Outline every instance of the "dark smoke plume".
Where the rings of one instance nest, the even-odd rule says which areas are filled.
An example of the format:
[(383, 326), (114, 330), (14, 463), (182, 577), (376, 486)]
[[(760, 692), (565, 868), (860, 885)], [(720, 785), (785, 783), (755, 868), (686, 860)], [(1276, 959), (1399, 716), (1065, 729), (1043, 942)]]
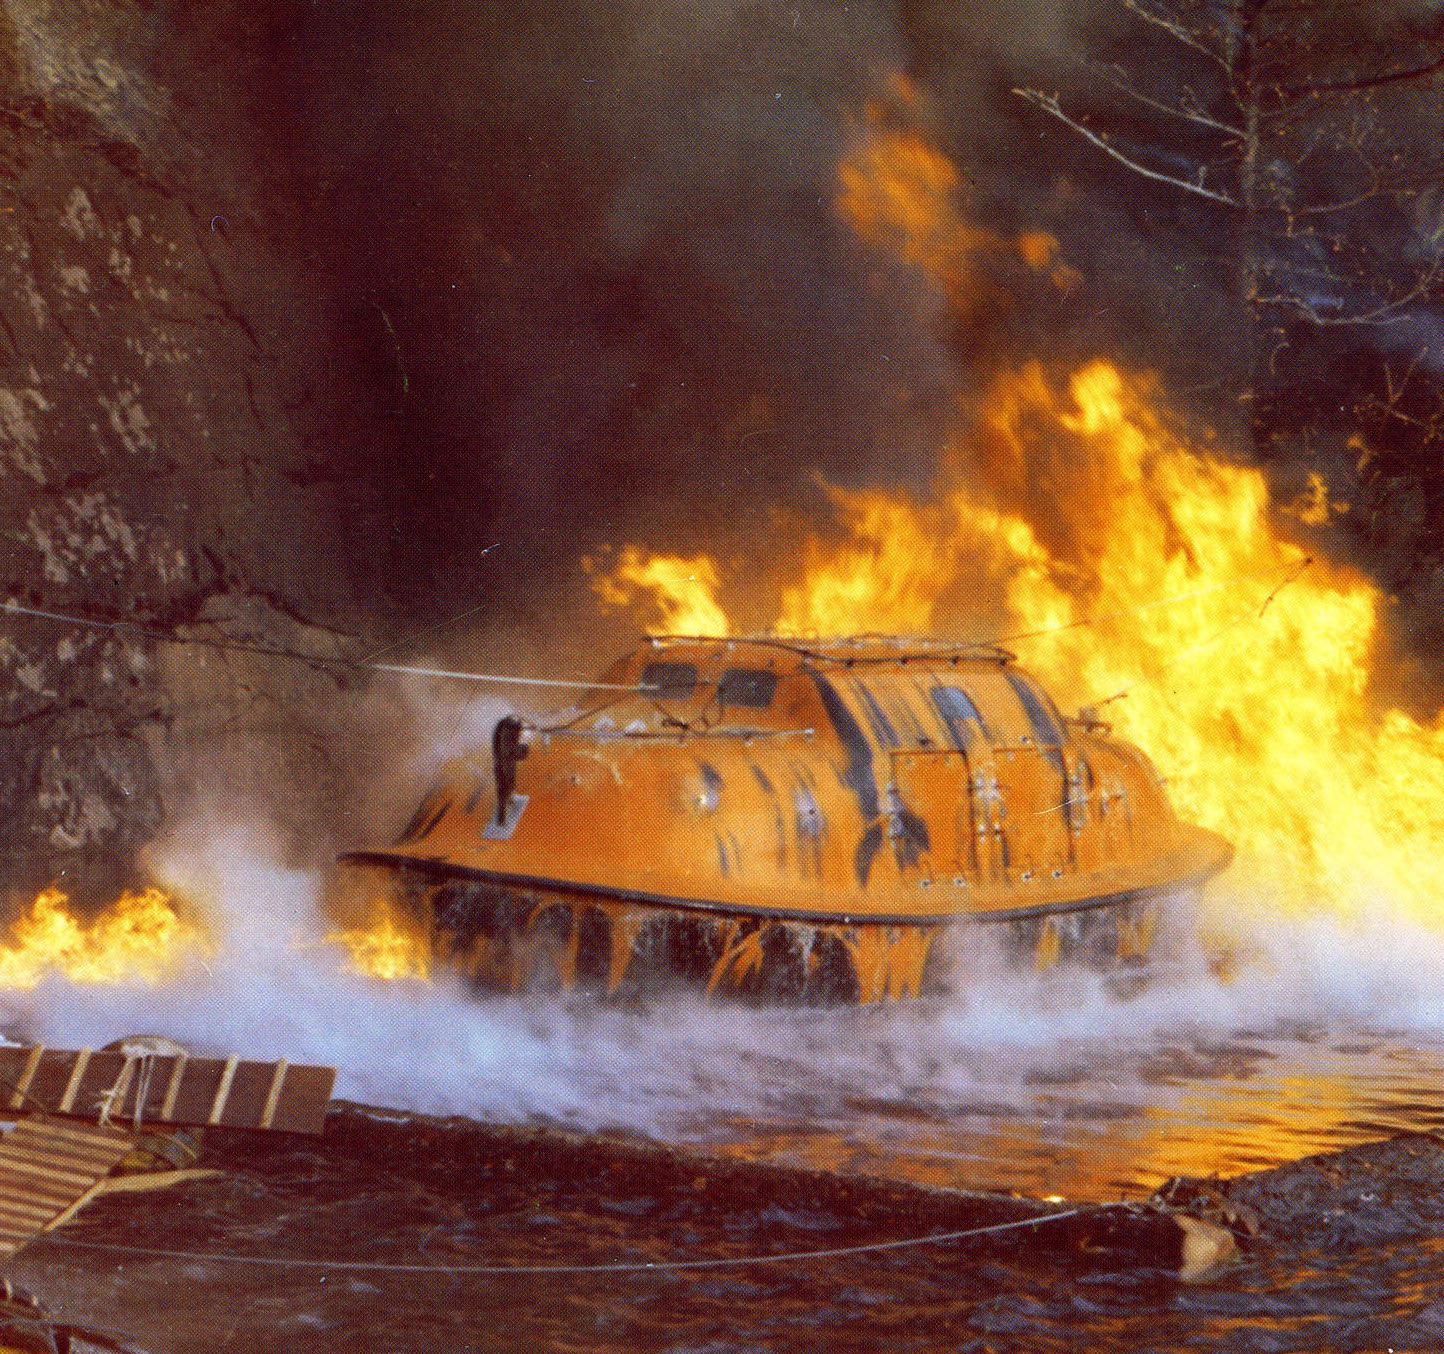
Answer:
[[(286, 206), (275, 218), (330, 286), (344, 362), (375, 425), (355, 452), (381, 503), (357, 541), (383, 553), (396, 594), (441, 616), (465, 609), (479, 594), (525, 608), (538, 586), (576, 585), (576, 560), (595, 546), (642, 533), (657, 548), (691, 547), (763, 533), (777, 507), (813, 505), (816, 470), (844, 481), (925, 481), (970, 371), (999, 352), (997, 329), (1039, 319), (1014, 314), (959, 332), (925, 282), (883, 252), (860, 243), (836, 212), (837, 165), (891, 76), (918, 69), (942, 91), (923, 115), (967, 174), (969, 207), (1011, 229), (1050, 194), (1050, 174), (1017, 158), (1022, 112), (1000, 96), (1006, 59), (1059, 60), (1070, 26), (1049, 6), (893, 9), (885, 4), (797, 3), (499, 8), (427, 1), (405, 15), (367, 3), (338, 9), (283, 4), (178, 13), (170, 48), (178, 68), (228, 57), (236, 95)], [(1023, 175), (1022, 185), (994, 180), (1006, 164)]]
[[(636, 538), (657, 549), (762, 553), (779, 513), (818, 514), (817, 472), (843, 483), (926, 484), (969, 391), (1000, 367), (1041, 353), (1065, 363), (1104, 352), (1160, 370), (1174, 397), (1228, 432), (1239, 425), (1240, 350), (1227, 218), (1112, 165), (1012, 94), (1020, 82), (1098, 98), (1091, 59), (1118, 59), (1138, 26), (1123, 4), (1029, 0), (663, 4), (480, 6), (433, 0), (406, 9), (233, 1), (229, 6), (174, 5), (159, 44), (171, 89), (222, 137), (243, 126), (272, 199), (272, 224), (312, 266), (332, 299), (337, 365), (318, 379), (350, 382), (368, 432), (339, 453), (372, 490), (352, 524), (353, 551), (376, 556), (392, 603), (432, 621), (487, 601), (495, 620), (551, 613), (551, 599), (588, 598), (578, 561), (602, 546)], [(1052, 232), (1079, 286), (1017, 294), (1011, 278), (963, 316), (912, 268), (858, 238), (836, 210), (838, 166), (901, 75), (918, 94), (907, 115), (959, 168), (963, 210), (984, 230)], [(204, 99), (197, 74), (226, 72), (223, 104)]]

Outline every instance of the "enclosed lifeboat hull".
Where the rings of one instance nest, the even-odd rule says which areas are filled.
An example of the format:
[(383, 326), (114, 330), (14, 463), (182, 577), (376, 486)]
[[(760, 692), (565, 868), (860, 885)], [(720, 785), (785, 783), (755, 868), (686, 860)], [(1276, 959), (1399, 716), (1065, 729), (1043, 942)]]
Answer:
[(1197, 888), (1231, 859), (1227, 841), (1178, 819), (1150, 762), (1095, 720), (1064, 721), (1040, 686), (1002, 650), (869, 640), (814, 644), (657, 638), (617, 664), (571, 709), (543, 721), (502, 720), (491, 745), (448, 766), (395, 846), (347, 855), (429, 938), (438, 956), (482, 985), (508, 990), (584, 987), (615, 998), (677, 985), (767, 1000), (852, 1003), (916, 995), (949, 985), (982, 935), (1026, 963), (1047, 967), (1072, 955), (1097, 963), (1137, 963), (1149, 953), (1164, 901)]

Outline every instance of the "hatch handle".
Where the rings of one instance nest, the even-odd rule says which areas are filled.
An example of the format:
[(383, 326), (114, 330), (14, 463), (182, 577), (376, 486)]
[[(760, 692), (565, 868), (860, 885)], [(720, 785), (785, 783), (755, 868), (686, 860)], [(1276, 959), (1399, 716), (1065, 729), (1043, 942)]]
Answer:
[(528, 750), (524, 743), (525, 727), (522, 721), (513, 715), (500, 719), (493, 730), (492, 746), (496, 787), (496, 822), (499, 827), (507, 823), (509, 806), (516, 783), (517, 763), (527, 755)]

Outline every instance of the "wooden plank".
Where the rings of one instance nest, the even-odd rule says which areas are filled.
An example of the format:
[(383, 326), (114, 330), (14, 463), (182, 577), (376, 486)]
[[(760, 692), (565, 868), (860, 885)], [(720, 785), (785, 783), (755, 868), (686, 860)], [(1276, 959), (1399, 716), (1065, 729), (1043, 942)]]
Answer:
[(106, 1176), (98, 1181), (61, 1213), (46, 1224), (43, 1230), (51, 1230), (65, 1224), (88, 1203), (96, 1198), (118, 1193), (129, 1193), (153, 1191), (196, 1180), (216, 1178), (224, 1173), (219, 1170), (208, 1168), (189, 1168), (162, 1172), (148, 1172), (136, 1175)]
[(48, 1160), (43, 1151), (15, 1147), (0, 1160), (0, 1187), (12, 1183), (19, 1187), (46, 1187), (51, 1185), (62, 1190), (69, 1184), (87, 1179), (91, 1172), (91, 1165), (78, 1166), (71, 1158)]
[(262, 1129), (268, 1129), (272, 1127), (288, 1065), (287, 1061), (283, 1059), (276, 1064), (272, 1080), (258, 1125)]
[(203, 1126), (207, 1123), (224, 1075), (225, 1064), (216, 1059), (191, 1059), (182, 1080), (174, 1111), (174, 1122)]
[[(33, 1140), (43, 1142), (48, 1150), (88, 1160), (96, 1152), (105, 1150), (97, 1147), (97, 1127), (105, 1133), (106, 1127), (72, 1120), (23, 1118), (7, 1140), (14, 1148)], [(121, 1130), (113, 1126), (109, 1131), (113, 1133)]]
[(109, 1105), (108, 1116), (112, 1121), (133, 1118), (132, 1102), (142, 1080), (140, 1059), (127, 1059), (122, 1052), (103, 1050), (93, 1054), (87, 1064), (73, 1108), (73, 1113), (80, 1117), (96, 1119), (105, 1106)]
[(207, 1123), (212, 1126), (221, 1124), (227, 1101), (240, 1060), (238, 1056), (233, 1055), (226, 1062)]
[(8, 1150), (0, 1160), (0, 1176), (12, 1174), (39, 1173), (50, 1179), (61, 1180), (68, 1178), (84, 1179), (90, 1172), (94, 1163), (94, 1156), (83, 1156), (70, 1148), (49, 1152), (45, 1148), (17, 1142), (10, 1144)]
[(96, 1121), (106, 1106), (108, 1122), (133, 1124), (138, 1114), (142, 1124), (206, 1125), (319, 1135), (335, 1081), (336, 1069), (294, 1064), (172, 1055), (128, 1058), (119, 1051), (61, 1050), (35, 1047), (0, 1047), (0, 1093), (15, 1111), (46, 1111)]
[(82, 1049), (77, 1053), (66, 1088), (56, 1107), (59, 1113), (70, 1113), (73, 1109), (77, 1093), (92, 1055), (92, 1050)]
[(188, 1055), (183, 1054), (175, 1057), (170, 1076), (166, 1083), (166, 1091), (159, 1110), (160, 1121), (170, 1122), (174, 1120), (174, 1113), (177, 1095), (189, 1061)]
[(48, 1176), (43, 1171), (15, 1172), (0, 1167), (0, 1206), (9, 1211), (42, 1204), (48, 1201), (64, 1202), (78, 1191), (88, 1189), (94, 1178), (93, 1169), (77, 1177), (71, 1176), (61, 1179)]
[(40, 1057), (32, 1068), (27, 1069), (32, 1050), (25, 1047), (2, 1047), (0, 1051), (0, 1077), (8, 1087), (18, 1087), (23, 1082), (25, 1095), (22, 1108), (26, 1110), (51, 1109), (58, 1103), (68, 1083), (73, 1063), (71, 1053), (42, 1048)]
[[(266, 1126), (266, 1114), (270, 1093), (277, 1078), (277, 1069), (288, 1065), (282, 1063), (276, 1064), (246, 1062), (239, 1065), (232, 1083), (225, 1117), (227, 1122), (236, 1126), (246, 1125), (261, 1128)], [(285, 1089), (286, 1073), (281, 1073), (281, 1089)], [(270, 1123), (274, 1124), (275, 1111), (272, 1110)], [(280, 1094), (278, 1090), (276, 1103), (279, 1107)]]
[[(16, 1197), (0, 1199), (0, 1226), (7, 1225), (12, 1228), (24, 1228), (33, 1224), (39, 1228), (71, 1203), (71, 1191), (44, 1197), (20, 1193), (21, 1187), (15, 1187)], [(93, 1186), (93, 1181), (79, 1187), (81, 1194), (88, 1193)]]
[(273, 1119), (272, 1128), (276, 1131), (317, 1134), (323, 1130), (327, 1105), (334, 1089), (337, 1069), (311, 1065), (290, 1065)]
[(26, 1103), (32, 1080), (42, 1057), (46, 1050), (43, 1045), (37, 1045), (30, 1049), (23, 1066), (13, 1084), (14, 1089), (10, 1102), (10, 1108), (18, 1111), (27, 1107)]

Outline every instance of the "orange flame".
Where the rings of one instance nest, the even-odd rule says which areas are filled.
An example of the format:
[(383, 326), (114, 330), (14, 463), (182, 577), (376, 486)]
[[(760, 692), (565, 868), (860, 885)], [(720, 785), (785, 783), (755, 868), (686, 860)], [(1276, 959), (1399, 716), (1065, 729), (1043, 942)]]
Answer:
[[(1376, 892), (1427, 918), (1444, 895), (1444, 722), (1423, 725), (1400, 710), (1375, 711), (1368, 693), (1382, 596), (1369, 582), (1345, 568), (1314, 560), (1277, 530), (1264, 477), (1194, 446), (1155, 410), (1151, 384), (1102, 361), (1086, 365), (1056, 390), (1036, 365), (997, 382), (984, 415), (981, 456), (999, 465), (999, 493), (1020, 499), (1015, 511), (982, 500), (953, 472), (926, 503), (886, 492), (829, 490), (844, 540), (830, 545), (815, 535), (807, 545), (803, 579), (783, 590), (777, 630), (794, 635), (973, 630), (982, 615), (1004, 618), (1003, 636), (1064, 700), (1106, 702), (1108, 716), (1160, 764), (1182, 813), (1233, 838), (1245, 877), (1276, 901), (1346, 907)], [(1028, 500), (1027, 487), (1042, 483), (1050, 488)]]
[(596, 574), (590, 560), (584, 563), (594, 573), (593, 586), (605, 608), (623, 608), (640, 599), (650, 600), (664, 633), (725, 637), (729, 632), (728, 617), (714, 597), (721, 580), (717, 565), (705, 554), (692, 559), (670, 556), (647, 556), (634, 546), (624, 547), (615, 569), (610, 574)]
[(918, 266), (939, 283), (955, 306), (970, 299), (976, 287), (975, 261), (982, 256), (1015, 257), (1036, 272), (1050, 272), (1057, 285), (1067, 288), (1077, 276), (1057, 262), (1058, 240), (1046, 232), (1032, 230), (1014, 239), (966, 221), (960, 199), (960, 174), (942, 152), (914, 131), (874, 129), (856, 145), (839, 169), (838, 209), (864, 242), (888, 247), (906, 262)]
[[(1123, 735), (1147, 748), (1168, 776), (1180, 811), (1236, 840), (1242, 871), (1273, 898), (1304, 905), (1323, 898), (1340, 907), (1378, 891), (1427, 917), (1444, 894), (1444, 723), (1422, 725), (1400, 710), (1376, 711), (1367, 697), (1382, 597), (1367, 581), (1341, 567), (1315, 562), (1283, 534), (1263, 476), (1224, 457), (1173, 426), (1149, 381), (1096, 360), (1059, 382), (1036, 363), (999, 377), (983, 400), (973, 433), (946, 450), (934, 492), (919, 502), (896, 492), (829, 489), (835, 522), (805, 544), (803, 577), (782, 589), (776, 630), (791, 635), (955, 632), (1008, 637), (1062, 698), (1104, 703)], [(977, 262), (1009, 252), (1069, 287), (1079, 279), (1059, 261), (1056, 240), (1038, 231), (1010, 240), (965, 219), (959, 170), (915, 127), (916, 100), (903, 85), (892, 117), (876, 111), (839, 168), (837, 206), (860, 239), (901, 259), (956, 312), (988, 300)], [(1340, 510), (1315, 481), (1304, 500), (1284, 510), (1313, 526)], [(715, 607), (718, 572), (704, 559), (688, 563)], [(648, 562), (631, 548), (624, 556), (636, 576)]]
[(914, 635), (930, 631), (939, 595), (936, 580), (956, 576), (960, 563), (958, 552), (962, 545), (958, 525), (947, 504), (917, 504), (881, 493), (853, 492), (828, 487), (835, 514), (851, 539), (831, 549), (815, 537), (808, 542), (804, 580), (784, 589), (775, 629), (780, 635), (806, 637), (870, 631)]
[(1420, 794), (1444, 812), (1439, 730), (1422, 728), (1397, 710), (1377, 718), (1367, 696), (1381, 596), (1349, 570), (1309, 560), (1302, 547), (1276, 534), (1264, 476), (1190, 447), (1154, 410), (1147, 385), (1099, 361), (1074, 374), (1062, 396), (1029, 376), (1027, 400), (1010, 405), (1015, 421), (994, 426), (1018, 436), (1016, 451), (1029, 464), (1051, 453), (1023, 443), (1021, 429), (1044, 444), (1079, 451), (1083, 470), (1068, 486), (1081, 524), (1071, 534), (1055, 532), (1045, 568), (1021, 569), (1008, 580), (1005, 604), (1020, 634), (1013, 642), (1061, 695), (1110, 701), (1109, 716), (1161, 764), (1181, 812), (1233, 837), (1250, 880), (1298, 906), (1324, 897), (1341, 906), (1374, 887), (1424, 913), (1444, 878), (1444, 866), (1429, 864), (1444, 835), (1407, 829), (1389, 798), (1395, 773), (1407, 765), (1411, 798)]
[(368, 925), (333, 932), (327, 936), (327, 942), (344, 946), (349, 952), (351, 966), (358, 972), (384, 980), (429, 979), (431, 964), (430, 945), (418, 929), (404, 923), (386, 902), (378, 902)]
[(1046, 274), (1058, 289), (1069, 292), (1082, 278), (1059, 258), (1059, 240), (1047, 231), (1033, 230), (1012, 237), (969, 221), (963, 196), (963, 176), (937, 145), (915, 126), (917, 95), (905, 80), (894, 79), (889, 90), (895, 110), (875, 104), (869, 107), (867, 123), (838, 167), (837, 210), (863, 242), (884, 248), (921, 271), (937, 285), (955, 309), (969, 309), (984, 300), (1002, 300), (995, 289), (982, 287), (977, 270), (982, 260), (1017, 261), (1036, 273)]
[(161, 982), (189, 954), (204, 957), (210, 949), (204, 930), (181, 915), (171, 898), (156, 886), (123, 897), (89, 923), (76, 918), (69, 909), (67, 895), (56, 886), (43, 891), (25, 914), (11, 925), (7, 941), (0, 945), (0, 987), (31, 989), (49, 974), (59, 974), (79, 983), (109, 983), (139, 979), (152, 984)]

